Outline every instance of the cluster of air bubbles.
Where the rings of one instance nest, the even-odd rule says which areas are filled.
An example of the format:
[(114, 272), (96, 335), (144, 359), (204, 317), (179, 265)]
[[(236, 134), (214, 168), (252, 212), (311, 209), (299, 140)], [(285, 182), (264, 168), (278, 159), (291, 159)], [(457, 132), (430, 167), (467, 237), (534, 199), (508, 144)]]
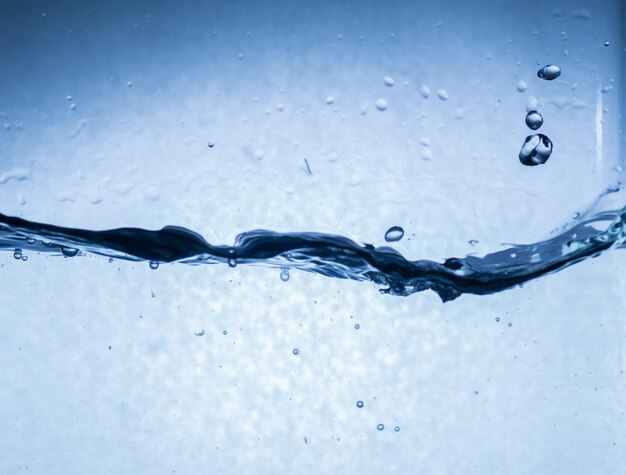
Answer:
[(280, 274), (280, 277), (281, 281), (286, 282), (289, 280), (290, 276), (289, 270), (287, 268), (283, 268)]
[[(551, 155), (553, 147), (551, 140), (545, 135), (541, 134), (534, 134), (526, 137), (519, 154), (519, 159), (522, 164), (526, 166), (534, 166), (543, 164), (547, 162)], [(543, 118), (541, 114), (533, 108), (526, 114), (525, 123), (528, 128), (534, 131), (539, 129), (543, 124)], [(551, 81), (559, 77), (561, 73), (561, 69), (555, 65), (547, 65), (538, 70), (537, 76), (542, 79)]]
[(402, 227), (398, 226), (392, 226), (392, 227), (388, 229), (385, 233), (384, 237), (385, 241), (390, 242), (395, 242), (399, 241), (403, 238), (404, 234), (404, 230)]

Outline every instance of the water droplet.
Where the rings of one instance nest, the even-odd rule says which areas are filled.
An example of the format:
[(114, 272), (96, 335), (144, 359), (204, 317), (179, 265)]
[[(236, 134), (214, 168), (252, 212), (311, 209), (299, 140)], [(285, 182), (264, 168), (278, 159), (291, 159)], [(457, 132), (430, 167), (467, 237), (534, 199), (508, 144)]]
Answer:
[(383, 79), (384, 84), (389, 87), (393, 87), (395, 84), (395, 83), (394, 79), (388, 76), (385, 76)]
[(27, 243), (32, 245), (33, 244), (37, 241), (33, 238), (27, 238), (26, 241)]
[(13, 257), (18, 260), (22, 258), (22, 253), (21, 249), (15, 249), (14, 252)]
[(395, 242), (399, 241), (403, 238), (404, 234), (404, 231), (402, 227), (398, 226), (393, 226), (387, 230), (384, 236), (385, 241), (390, 242)]
[(359, 325), (358, 323), (354, 325), (354, 328), (357, 330), (361, 329), (360, 328), (360, 323)]
[(299, 354), (299, 350), (296, 348), (295, 347), (292, 351), (292, 352), (294, 355), (298, 355)]
[(159, 265), (159, 263), (155, 261), (150, 261), (149, 266), (152, 270), (154, 270), (158, 269)]
[(516, 88), (518, 92), (522, 92), (526, 91), (527, 87), (527, 85), (525, 81), (521, 80), (519, 80), (516, 85)]
[(377, 430), (381, 431), (384, 430), (384, 425), (382, 424), (378, 424), (377, 426)]
[(542, 134), (536, 134), (527, 137), (523, 145), (519, 154), (519, 159), (522, 164), (528, 166), (534, 166), (546, 163), (552, 153), (553, 145), (549, 138)]
[(553, 80), (559, 77), (561, 73), (561, 69), (555, 65), (547, 65), (542, 68), (537, 72), (537, 76), (545, 80)]
[(526, 125), (532, 130), (537, 130), (542, 126), (543, 122), (543, 117), (537, 111), (533, 110), (529, 112), (526, 117), (525, 120)]
[(609, 41), (605, 41), (604, 44), (605, 48), (606, 47), (610, 46), (610, 42)]
[(388, 107), (388, 102), (384, 99), (382, 98), (380, 98), (376, 100), (375, 104), (376, 108), (380, 111), (385, 111)]
[(280, 275), (280, 279), (284, 282), (288, 281), (290, 277), (289, 269), (285, 268), (281, 271)]
[(215, 144), (213, 143), (215, 142), (210, 141), (209, 143), (208, 141), (208, 146), (209, 148), (213, 148)]
[(237, 263), (236, 259), (231, 258), (231, 259), (228, 260), (228, 265), (233, 268), (236, 267)]
[(399, 432), (400, 431), (400, 427), (399, 426), (395, 426), (394, 429), (395, 432)]
[(79, 251), (78, 249), (66, 247), (62, 247), (61, 250), (62, 254), (66, 257), (75, 257), (77, 254), (78, 256)]
[(448, 100), (449, 97), (447, 91), (443, 89), (438, 89), (437, 92), (437, 96), (438, 96), (440, 100), (444, 101)]
[(357, 401), (356, 405), (358, 408), (362, 408), (364, 405), (363, 401)]

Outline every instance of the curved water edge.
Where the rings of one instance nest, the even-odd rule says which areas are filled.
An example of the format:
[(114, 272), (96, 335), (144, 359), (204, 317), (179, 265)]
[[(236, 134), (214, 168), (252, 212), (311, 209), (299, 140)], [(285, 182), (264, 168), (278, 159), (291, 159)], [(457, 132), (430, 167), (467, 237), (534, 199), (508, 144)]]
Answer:
[(383, 287), (380, 293), (403, 296), (430, 289), (437, 293), (444, 303), (465, 293), (485, 295), (508, 289), (598, 255), (612, 248), (622, 247), (626, 238), (626, 207), (616, 211), (605, 211), (579, 222), (556, 236), (534, 244), (512, 245), (507, 249), (487, 254), (481, 257), (470, 255), (463, 258), (448, 257), (443, 263), (427, 260), (410, 261), (392, 248), (358, 244), (347, 237), (311, 232), (281, 233), (265, 230), (255, 230), (239, 234), (233, 246), (209, 244), (200, 234), (181, 227), (168, 226), (156, 231), (134, 228), (121, 228), (103, 231), (95, 231), (44, 224), (0, 214), (0, 249), (10, 250), (20, 258), (25, 250), (74, 257), (82, 252), (135, 261), (149, 261), (152, 268), (158, 267), (158, 262), (177, 262), (190, 265), (224, 263), (234, 266), (240, 264), (258, 263), (277, 268), (295, 268), (331, 277), (373, 282)]

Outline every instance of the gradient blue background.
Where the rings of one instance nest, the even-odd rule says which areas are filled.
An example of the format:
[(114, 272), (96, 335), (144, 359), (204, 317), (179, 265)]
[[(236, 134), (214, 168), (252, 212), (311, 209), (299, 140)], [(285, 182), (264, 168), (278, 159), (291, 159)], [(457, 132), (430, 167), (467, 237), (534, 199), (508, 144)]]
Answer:
[[(590, 206), (602, 191), (623, 179), (623, 6), (620, 1), (540, 2), (3, 2), (0, 7), (0, 212), (40, 221), (86, 228), (187, 226), (216, 243), (230, 243), (239, 232), (260, 227), (285, 231), (325, 231), (380, 245), (387, 227), (402, 224), (407, 236), (394, 246), (410, 258), (436, 258), (497, 250), (504, 243), (544, 239)], [(623, 473), (626, 438), (624, 360), (624, 253), (617, 252), (490, 298), (468, 296), (444, 305), (431, 293), (405, 298), (382, 297), (374, 286), (296, 273), (284, 284), (275, 269), (162, 265), (159, 269), (89, 256), (72, 259), (31, 255), (26, 262), (0, 255), (0, 473)], [(556, 151), (544, 167), (524, 168), (516, 157), (528, 130), (523, 118), (530, 107), (539, 108)], [(537, 62), (559, 64), (564, 73), (549, 83), (536, 78)], [(389, 104), (383, 112), (375, 106), (380, 98)]]

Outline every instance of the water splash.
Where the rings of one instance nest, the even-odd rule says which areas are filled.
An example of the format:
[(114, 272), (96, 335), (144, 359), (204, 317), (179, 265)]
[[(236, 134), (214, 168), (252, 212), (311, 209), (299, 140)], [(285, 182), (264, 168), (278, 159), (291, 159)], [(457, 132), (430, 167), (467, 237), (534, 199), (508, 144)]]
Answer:
[(625, 247), (626, 233), (626, 207), (618, 211), (601, 212), (583, 221), (582, 218), (569, 229), (554, 237), (534, 244), (518, 245), (482, 256), (450, 257), (442, 263), (428, 260), (409, 260), (390, 247), (376, 247), (370, 244), (361, 245), (345, 237), (314, 232), (280, 233), (264, 230), (249, 231), (238, 235), (233, 246), (209, 244), (201, 235), (182, 227), (168, 226), (156, 231), (134, 228), (121, 228), (103, 231), (95, 231), (38, 223), (0, 214), (0, 248), (13, 253), (17, 250), (64, 255), (63, 249), (77, 249), (82, 252), (131, 261), (147, 261), (154, 270), (162, 262), (196, 265), (225, 263), (231, 265), (258, 263), (282, 269), (292, 268), (338, 278), (372, 282), (380, 286), (383, 294), (406, 296), (429, 289), (437, 293), (444, 302), (452, 300), (465, 293), (483, 295), (495, 293), (560, 270), (614, 248)]

